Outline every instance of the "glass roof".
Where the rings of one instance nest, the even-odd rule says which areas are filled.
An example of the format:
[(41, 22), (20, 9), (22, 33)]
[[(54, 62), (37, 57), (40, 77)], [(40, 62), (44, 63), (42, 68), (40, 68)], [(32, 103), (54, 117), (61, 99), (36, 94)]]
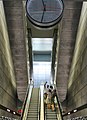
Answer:
[(40, 85), (41, 84), (46, 82), (46, 80), (49, 84), (51, 81), (51, 56), (52, 52), (53, 38), (32, 38), (32, 45), (33, 59), (33, 73), (34, 87), (39, 87)]
[(53, 39), (51, 38), (32, 38), (32, 45), (33, 51), (52, 51), (52, 49)]

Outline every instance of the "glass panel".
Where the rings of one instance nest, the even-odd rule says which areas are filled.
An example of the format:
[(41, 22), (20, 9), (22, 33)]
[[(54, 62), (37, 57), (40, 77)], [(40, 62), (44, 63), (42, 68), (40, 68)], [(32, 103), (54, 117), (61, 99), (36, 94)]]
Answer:
[(49, 54), (34, 54), (34, 59), (32, 60), (37, 61), (46, 61), (50, 62), (51, 60), (51, 53)]
[(50, 83), (51, 77), (51, 62), (33, 62), (33, 77), (34, 83), (34, 87), (39, 87), (39, 86), (47, 81), (49, 83)]
[(34, 87), (39, 87), (40, 85), (45, 83), (47, 81), (50, 85), (51, 79), (51, 54), (52, 50), (53, 40), (52, 38), (32, 38), (32, 43), (33, 57), (33, 73)]
[(33, 51), (52, 51), (52, 49), (53, 39), (51, 38), (32, 38), (32, 41)]

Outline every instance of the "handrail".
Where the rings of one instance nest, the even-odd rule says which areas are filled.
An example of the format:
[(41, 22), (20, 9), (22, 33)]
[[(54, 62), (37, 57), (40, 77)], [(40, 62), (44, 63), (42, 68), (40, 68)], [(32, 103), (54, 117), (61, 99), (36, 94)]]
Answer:
[(9, 113), (14, 115), (15, 116), (22, 116), (15, 111), (2, 105), (0, 103), (0, 109), (1, 109)]
[[(57, 95), (56, 96), (57, 101), (60, 112), (61, 118), (63, 120), (62, 110), (60, 101), (59, 100), (58, 93), (56, 92)], [(53, 84), (54, 88), (56, 88), (56, 84)], [(56, 89), (56, 91), (57, 91), (57, 90)]]
[(27, 89), (27, 94), (26, 92), (25, 100), (23, 106), (23, 111), (21, 115), (21, 120), (26, 120), (28, 110), (30, 102), (31, 95), (32, 91), (33, 85), (29, 85)]
[(40, 89), (39, 91), (39, 100), (38, 104), (39, 102), (38, 107), (38, 120), (40, 120), (40, 110), (41, 100)]
[(58, 101), (58, 96), (56, 96), (57, 101), (59, 109), (59, 113), (60, 113), (61, 120), (63, 120), (62, 111), (59, 100)]
[(21, 118), (22, 117), (23, 117), (24, 112), (27, 99), (29, 91), (30, 84), (29, 86), (28, 84), (27, 90), (24, 101), (22, 108)]
[(40, 88), (41, 98), (41, 102), (40, 115), (40, 120), (44, 120), (44, 95), (43, 97), (44, 91), (44, 85), (41, 85)]

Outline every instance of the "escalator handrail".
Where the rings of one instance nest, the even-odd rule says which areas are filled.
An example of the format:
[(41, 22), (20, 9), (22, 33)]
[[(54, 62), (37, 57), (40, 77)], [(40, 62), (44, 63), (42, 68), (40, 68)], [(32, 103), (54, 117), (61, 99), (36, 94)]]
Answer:
[(41, 100), (40, 89), (39, 91), (39, 97), (38, 108), (38, 120), (40, 120), (40, 110)]
[(30, 87), (31, 85), (34, 86), (31, 84), (29, 84), (27, 88), (27, 90), (24, 101), (22, 108), (21, 119), (22, 120), (22, 118), (23, 118), (26, 105), (28, 96), (29, 94)]
[(24, 101), (22, 108), (21, 118), (22, 117), (23, 117), (24, 112), (25, 108), (28, 95), (29, 91), (29, 87), (30, 87), (28, 84), (27, 90)]
[[(63, 120), (62, 109), (60, 101), (58, 96), (58, 92), (57, 92), (56, 93), (56, 97), (59, 109), (60, 115), (61, 115), (61, 119)], [(56, 87), (57, 89), (56, 84), (53, 84), (53, 85), (55, 89)], [(56, 91), (58, 90), (56, 89)]]
[(40, 86), (40, 90), (41, 100), (40, 98), (41, 102), (39, 103), (41, 103), (40, 108), (40, 120), (44, 120), (44, 95), (43, 97), (44, 91), (44, 85), (42, 85)]
[(63, 120), (62, 111), (61, 106), (59, 100), (58, 95), (57, 93), (56, 97), (58, 105), (60, 111), (61, 119)]

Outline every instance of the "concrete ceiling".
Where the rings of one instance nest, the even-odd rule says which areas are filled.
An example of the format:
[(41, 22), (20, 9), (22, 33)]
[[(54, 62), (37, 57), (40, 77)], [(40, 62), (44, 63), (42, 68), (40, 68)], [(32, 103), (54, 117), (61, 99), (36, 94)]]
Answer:
[[(23, 5), (22, 0), (3, 0), (5, 9), (7, 23), (9, 36), (12, 53), (14, 65), (15, 73), (17, 81), (17, 87), (18, 95), (19, 99), (23, 100), (26, 90), (28, 80), (27, 77), (27, 62), (25, 41), (24, 27), (23, 16)], [(57, 85), (61, 101), (63, 101), (65, 99), (67, 90), (67, 85), (69, 74), (69, 72), (73, 55), (73, 53), (75, 42), (76, 35), (79, 21), (80, 14), (82, 2), (79, 2), (82, 0), (64, 0), (64, 4), (65, 6), (63, 18), (60, 24), (61, 24), (60, 39), (59, 53), (58, 62), (58, 66), (57, 81)], [(29, 23), (28, 24), (28, 28), (30, 28), (32, 32), (32, 37), (53, 37), (53, 35), (54, 29), (46, 30), (39, 30), (35, 28)], [(55, 28), (57, 27), (56, 25)]]

